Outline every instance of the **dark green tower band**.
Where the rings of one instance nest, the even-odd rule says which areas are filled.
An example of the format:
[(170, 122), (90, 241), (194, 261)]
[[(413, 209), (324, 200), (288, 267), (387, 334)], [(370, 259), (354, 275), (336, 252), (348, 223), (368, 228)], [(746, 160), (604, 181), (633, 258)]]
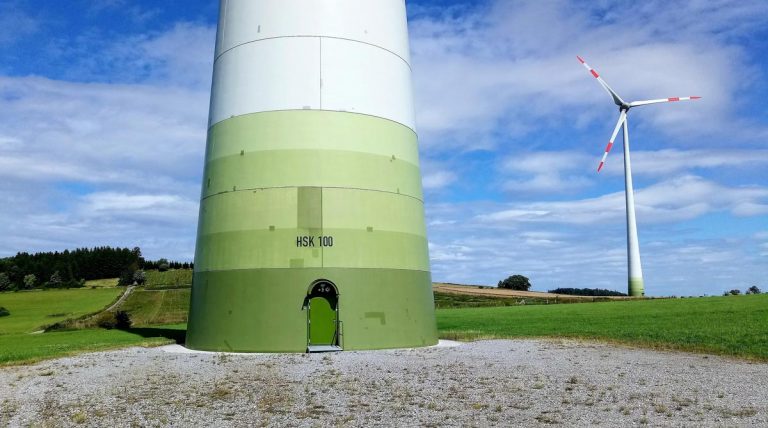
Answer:
[(214, 125), (209, 132), (195, 262), (195, 275), (187, 341), (190, 348), (221, 351), (302, 352), (306, 349), (307, 317), (301, 305), (312, 281), (326, 278), (338, 287), (341, 343), (345, 350), (424, 346), (437, 343), (420, 178), (416, 136), (410, 128), (388, 120), (359, 114), (313, 110), (266, 112), (232, 118)]

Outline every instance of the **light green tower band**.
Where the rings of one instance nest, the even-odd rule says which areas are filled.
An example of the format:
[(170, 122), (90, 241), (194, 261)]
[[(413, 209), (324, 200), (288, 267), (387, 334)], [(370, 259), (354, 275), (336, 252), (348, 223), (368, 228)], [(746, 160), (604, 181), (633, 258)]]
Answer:
[(338, 344), (345, 350), (427, 346), (437, 343), (416, 135), (409, 127), (389, 120), (362, 114), (317, 110), (291, 110), (246, 114), (221, 121), (209, 129), (195, 262), (194, 282), (186, 346), (202, 350), (269, 352), (305, 352), (308, 344), (308, 313), (304, 302), (314, 280), (328, 280), (338, 288)]

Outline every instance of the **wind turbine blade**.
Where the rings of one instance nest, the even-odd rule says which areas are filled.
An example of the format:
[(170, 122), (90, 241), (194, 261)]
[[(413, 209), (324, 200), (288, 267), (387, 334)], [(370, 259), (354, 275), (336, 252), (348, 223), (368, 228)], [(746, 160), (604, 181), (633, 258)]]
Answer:
[(577, 55), (577, 58), (580, 62), (598, 81), (601, 85), (609, 94), (613, 99), (616, 105), (621, 106), (626, 104), (623, 100), (600, 76), (595, 69), (591, 68), (581, 57)]
[(634, 101), (629, 104), (630, 107), (634, 107), (639, 106), (651, 104), (670, 102), (684, 101), (691, 100), (697, 100), (701, 98), (700, 96), (690, 96), (688, 97), (673, 97), (669, 98), (648, 100), (638, 101)]
[(622, 125), (626, 125), (626, 111), (622, 110), (619, 118), (612, 135), (607, 145), (603, 156), (599, 164), (597, 171), (600, 172), (604, 165), (607, 157), (609, 153), (613, 146), (615, 140)]

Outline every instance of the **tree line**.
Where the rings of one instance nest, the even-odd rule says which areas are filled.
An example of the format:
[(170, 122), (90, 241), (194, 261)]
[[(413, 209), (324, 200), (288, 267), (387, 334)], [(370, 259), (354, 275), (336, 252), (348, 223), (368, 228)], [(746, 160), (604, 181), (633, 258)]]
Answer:
[(626, 294), (617, 291), (605, 289), (591, 288), (557, 288), (547, 291), (550, 293), (567, 295), (586, 296), (627, 296)]
[(133, 276), (136, 271), (155, 268), (159, 270), (193, 268), (192, 263), (183, 263), (162, 259), (155, 261), (147, 260), (143, 258), (139, 247), (130, 248), (116, 248), (105, 246), (104, 247), (82, 248), (60, 252), (43, 252), (33, 253), (21, 252), (12, 257), (0, 259), (0, 291), (40, 288), (69, 288), (82, 287), (87, 280)]

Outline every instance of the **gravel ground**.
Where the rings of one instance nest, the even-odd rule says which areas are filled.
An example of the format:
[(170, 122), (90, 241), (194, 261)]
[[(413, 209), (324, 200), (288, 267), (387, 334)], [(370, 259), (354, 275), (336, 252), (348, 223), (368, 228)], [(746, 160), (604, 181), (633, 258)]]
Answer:
[(48, 361), (36, 365), (0, 368), (0, 426), (367, 426), (525, 426), (553, 424), (572, 426), (632, 426), (768, 426), (768, 365), (705, 355), (644, 350), (587, 342), (552, 340), (498, 340), (467, 343), (458, 347), (323, 354), (264, 354), (252, 355), (168, 353), (160, 349), (133, 348)]

